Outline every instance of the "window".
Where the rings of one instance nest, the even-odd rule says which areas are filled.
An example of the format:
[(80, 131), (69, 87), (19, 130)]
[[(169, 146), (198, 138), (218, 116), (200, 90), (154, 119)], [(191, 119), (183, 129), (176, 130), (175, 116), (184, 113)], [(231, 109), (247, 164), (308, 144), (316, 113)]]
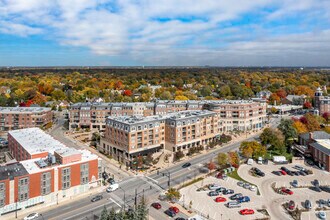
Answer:
[(89, 164), (87, 163), (82, 164), (80, 165), (81, 181), (81, 185), (87, 184), (89, 181)]
[(0, 207), (3, 207), (5, 205), (5, 201), (6, 197), (5, 198), (6, 194), (5, 183), (0, 183)]
[(70, 167), (66, 167), (68, 168), (63, 168), (62, 171), (62, 189), (66, 189), (70, 188), (71, 183), (70, 178), (71, 180), (71, 176)]
[(24, 201), (28, 199), (29, 199), (29, 177), (25, 177), (20, 179), (19, 178), (18, 191), (18, 197), (19, 201)]
[(50, 193), (51, 191), (51, 173), (49, 172), (44, 172), (46, 173), (42, 173), (41, 178), (41, 193), (42, 195), (46, 195)]

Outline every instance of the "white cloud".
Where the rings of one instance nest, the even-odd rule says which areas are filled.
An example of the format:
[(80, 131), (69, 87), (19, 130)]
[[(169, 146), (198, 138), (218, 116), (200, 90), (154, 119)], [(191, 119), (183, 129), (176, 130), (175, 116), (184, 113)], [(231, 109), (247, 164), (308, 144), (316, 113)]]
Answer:
[[(88, 48), (94, 53), (99, 55), (126, 56), (126, 60), (133, 60), (138, 62), (159, 65), (174, 65), (178, 64), (187, 65), (203, 64), (223, 65), (235, 62), (239, 65), (250, 62), (252, 66), (262, 62), (269, 63), (282, 61), (285, 53), (293, 56), (287, 56), (288, 60), (304, 61), (311, 56), (318, 57), (317, 51), (323, 54), (328, 52), (329, 34), (326, 28), (321, 28), (315, 33), (310, 32), (299, 34), (283, 34), (275, 37), (270, 33), (274, 30), (270, 27), (263, 27), (264, 23), (285, 18), (302, 13), (311, 13), (322, 12), (323, 19), (329, 19), (330, 2), (325, 0), (302, 0), (298, 2), (294, 0), (256, 0), (252, 1), (238, 0), (234, 2), (223, 0), (116, 0), (0, 0), (0, 32), (16, 35), (24, 36), (40, 34), (56, 41), (63, 45)], [(264, 7), (271, 8), (272, 12), (264, 13), (265, 19), (256, 24), (249, 23), (238, 26), (230, 26), (231, 22), (247, 14), (261, 13)], [(313, 59), (316, 64), (324, 60), (321, 56), (319, 60)], [(170, 19), (164, 23), (159, 19)], [(189, 23), (184, 19), (193, 19)]]

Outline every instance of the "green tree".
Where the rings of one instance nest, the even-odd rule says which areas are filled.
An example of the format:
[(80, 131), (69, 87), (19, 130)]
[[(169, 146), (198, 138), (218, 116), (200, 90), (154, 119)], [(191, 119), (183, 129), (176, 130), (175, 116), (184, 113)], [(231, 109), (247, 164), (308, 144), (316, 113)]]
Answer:
[(136, 215), (136, 220), (144, 220), (148, 219), (148, 210), (146, 204), (145, 198), (143, 196), (136, 210), (135, 217)]
[(108, 212), (105, 206), (104, 205), (103, 211), (102, 209), (100, 220), (108, 220), (109, 218)]
[(228, 162), (228, 154), (224, 153), (219, 153), (217, 157), (218, 165), (222, 167), (226, 165)]
[(57, 101), (64, 100), (65, 100), (66, 96), (64, 92), (61, 90), (58, 89), (54, 90), (51, 94), (52, 98)]
[(173, 188), (169, 188), (166, 194), (166, 197), (170, 200), (176, 200), (180, 199), (181, 195), (179, 191), (177, 189)]
[(281, 119), (279, 126), (278, 124), (278, 129), (281, 131), (284, 136), (285, 140), (285, 143), (288, 147), (293, 141), (293, 139), (297, 137), (297, 131), (294, 127), (293, 125), (293, 121), (289, 119)]
[(114, 220), (116, 217), (116, 213), (113, 207), (109, 212), (108, 217), (109, 220)]

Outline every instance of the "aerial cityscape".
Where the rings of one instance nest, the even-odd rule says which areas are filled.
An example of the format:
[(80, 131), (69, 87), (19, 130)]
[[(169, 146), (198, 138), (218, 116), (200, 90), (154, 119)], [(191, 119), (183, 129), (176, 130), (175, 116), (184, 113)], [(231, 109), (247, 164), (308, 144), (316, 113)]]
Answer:
[(330, 219), (330, 1), (319, 0), (281, 1), (224, 1), (162, 0), (156, 1), (110, 0), (0, 0), (0, 220), (7, 220), (192, 220), (303, 220)]

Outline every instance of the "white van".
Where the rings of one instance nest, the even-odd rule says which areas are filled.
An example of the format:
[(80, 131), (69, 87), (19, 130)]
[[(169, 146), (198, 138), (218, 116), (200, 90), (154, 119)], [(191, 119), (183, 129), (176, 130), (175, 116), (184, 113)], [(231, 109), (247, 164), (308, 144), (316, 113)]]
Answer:
[(228, 208), (240, 208), (241, 206), (242, 205), (238, 202), (229, 202), (226, 204)]
[(260, 157), (258, 159), (258, 164), (263, 164), (263, 159), (264, 158)]
[(105, 190), (108, 192), (112, 192), (118, 189), (119, 188), (119, 184), (116, 183), (111, 185)]
[(249, 159), (248, 159), (247, 163), (248, 165), (252, 165), (253, 163), (253, 159), (251, 158)]

